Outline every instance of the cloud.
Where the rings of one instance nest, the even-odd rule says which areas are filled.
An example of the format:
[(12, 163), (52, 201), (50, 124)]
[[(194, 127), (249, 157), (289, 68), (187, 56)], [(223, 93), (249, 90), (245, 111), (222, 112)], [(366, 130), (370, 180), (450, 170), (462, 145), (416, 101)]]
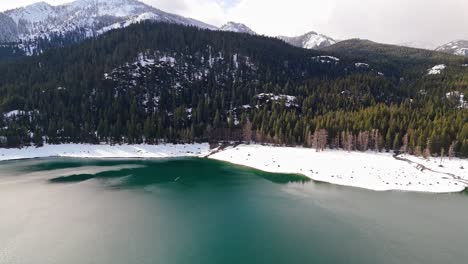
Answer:
[[(457, 39), (468, 39), (468, 18), (466, 14), (468, 7), (468, 1), (464, 0), (329, 0), (296, 0), (278, 1), (256, 0), (148, 0), (163, 9), (199, 19), (218, 26), (228, 21), (235, 21), (244, 23), (260, 34), (273, 35), (298, 35), (313, 30), (340, 39), (344, 39), (356, 37), (391, 43), (398, 43), (416, 41), (436, 45)], [(171, 8), (167, 5), (180, 5), (178, 9)]]
[(429, 42), (440, 44), (453, 40), (463, 38), (468, 38), (468, 18), (466, 14), (468, 10), (468, 1), (464, 0), (386, 0), (360, 0), (358, 5), (355, 1), (345, 0), (335, 0), (336, 4), (326, 25), (322, 25), (323, 29), (343, 38), (356, 37), (366, 38), (384, 42), (397, 43), (408, 41), (418, 41)]
[(277, 1), (247, 0), (242, 0), (238, 5), (227, 12), (227, 16), (231, 20), (240, 20), (250, 26), (256, 31), (262, 34), (273, 35), (287, 35), (289, 36), (301, 34), (316, 29), (319, 24), (326, 22), (329, 16), (333, 6), (332, 1), (310, 1), (299, 0)]
[[(41, 2), (38, 0), (13, 0), (15, 1), (9, 0), (2, 0), (4, 1), (0, 1), (0, 11), (3, 11), (12, 9), (24, 6), (29, 5), (36, 2)], [(45, 2), (49, 2), (48, 3), (53, 5), (57, 5), (73, 1), (71, 0), (45, 0)]]
[(225, 1), (209, 0), (142, 0), (146, 3), (165, 11), (174, 13), (188, 17), (194, 18), (213, 25), (218, 26), (226, 22), (225, 21), (226, 12), (228, 9)]

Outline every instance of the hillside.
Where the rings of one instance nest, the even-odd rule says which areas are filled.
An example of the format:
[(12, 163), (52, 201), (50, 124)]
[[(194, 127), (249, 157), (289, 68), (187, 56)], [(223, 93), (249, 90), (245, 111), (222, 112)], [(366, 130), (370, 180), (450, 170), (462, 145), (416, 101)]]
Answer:
[(466, 40), (456, 40), (458, 41), (453, 41), (448, 43), (441, 46), (436, 49), (438, 51), (461, 56), (467, 56), (468, 58), (468, 41)]
[[(460, 155), (468, 155), (468, 115), (464, 99), (467, 92), (466, 67), (456, 66), (460, 58), (436, 53), (427, 57), (423, 51), (413, 51), (411, 59), (433, 66), (447, 62), (446, 67), (434, 70), (438, 74), (429, 74), (426, 68), (416, 76), (416, 63), (411, 63), (406, 54), (394, 54), (391, 46), (384, 49), (369, 47), (367, 52), (359, 47), (346, 53), (336, 47), (321, 51), (307, 50), (291, 46), (278, 39), (228, 32), (214, 31), (172, 24), (146, 22), (111, 31), (77, 45), (48, 51), (41, 55), (0, 62), (0, 112), (4, 113), (0, 121), (0, 143), (6, 146), (67, 142), (152, 143), (163, 141), (180, 142), (254, 139), (258, 142), (294, 145), (316, 145), (320, 142), (332, 148), (398, 150), (403, 147), (409, 152), (439, 153), (443, 150)], [(404, 75), (410, 76), (406, 82), (401, 81)], [(375, 52), (380, 56), (368, 56)]]
[(354, 39), (339, 42), (321, 50), (333, 53), (338, 55), (362, 60), (363, 62), (380, 65), (378, 67), (386, 68), (389, 74), (400, 76), (398, 75), (418, 74), (435, 65), (440, 64), (452, 65), (458, 67), (468, 62), (465, 58), (440, 52), (423, 49), (377, 43), (368, 40)]

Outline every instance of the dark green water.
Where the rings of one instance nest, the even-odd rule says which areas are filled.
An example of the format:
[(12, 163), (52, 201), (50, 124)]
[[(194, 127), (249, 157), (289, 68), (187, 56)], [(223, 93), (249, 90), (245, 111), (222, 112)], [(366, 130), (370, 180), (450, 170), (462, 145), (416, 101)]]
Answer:
[(129, 160), (101, 161), (65, 159), (0, 162), (0, 264), (59, 263), (77, 264), (90, 263), (175, 263), (374, 263), (468, 263), (468, 197), (466, 193), (441, 195), (392, 192), (382, 193), (310, 182), (299, 176), (270, 174), (209, 160), (190, 159), (155, 161)]

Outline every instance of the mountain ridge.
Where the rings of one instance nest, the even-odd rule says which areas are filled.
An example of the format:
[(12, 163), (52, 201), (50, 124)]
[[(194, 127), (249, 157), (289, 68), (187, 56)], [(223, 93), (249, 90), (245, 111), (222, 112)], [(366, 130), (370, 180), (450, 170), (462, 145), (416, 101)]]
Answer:
[(456, 55), (468, 57), (468, 40), (456, 40), (440, 46), (434, 50)]
[(234, 32), (239, 33), (245, 33), (253, 35), (257, 35), (257, 33), (243, 23), (239, 23), (231, 21), (228, 22), (220, 27), (219, 30), (224, 31)]
[[(137, 23), (143, 20), (152, 20), (162, 22), (173, 23), (210, 29), (216, 29), (216, 27), (197, 20), (165, 12), (161, 10), (136, 0), (112, 0), (108, 1), (90, 0), (76, 0), (76, 1), (56, 6), (53, 6), (45, 2), (39, 2), (27, 6), (9, 10), (1, 13), (0, 18), (4, 25), (0, 31), (0, 41), (12, 43), (18, 43), (13, 47), (19, 47), (27, 55), (32, 55), (41, 53), (45, 48), (40, 45), (45, 42), (55, 40), (59, 42), (58, 47), (62, 46), (63, 38), (72, 38), (79, 41), (101, 34), (109, 30), (127, 26), (133, 23)], [(49, 43), (44, 46), (54, 46), (54, 43)]]

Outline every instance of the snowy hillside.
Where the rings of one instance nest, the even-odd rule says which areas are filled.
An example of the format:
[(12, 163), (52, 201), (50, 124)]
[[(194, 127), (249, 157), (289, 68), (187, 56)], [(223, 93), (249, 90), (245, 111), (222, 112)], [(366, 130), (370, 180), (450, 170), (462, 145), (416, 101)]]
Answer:
[(253, 35), (256, 35), (256, 32), (255, 32), (244, 24), (240, 23), (232, 22), (228, 22), (219, 29), (222, 31), (227, 31), (241, 33), (245, 33)]
[(448, 53), (461, 56), (468, 56), (468, 41), (466, 40), (460, 40), (456, 41), (453, 41), (439, 47), (435, 50)]
[(36, 3), (28, 6), (0, 13), (0, 22), (2, 22), (2, 29), (0, 29), (0, 42), (15, 42), (19, 43), (19, 47), (28, 55), (38, 54), (42, 52), (41, 47), (37, 44), (44, 41), (64, 43), (64, 39), (78, 41), (101, 34), (111, 29), (124, 27), (141, 21), (148, 20), (194, 26), (202, 28), (215, 29), (217, 28), (196, 20), (164, 12), (136, 0), (77, 0), (70, 3), (58, 6), (53, 6), (43, 2)]
[(279, 38), (290, 44), (294, 46), (301, 47), (307, 49), (318, 49), (327, 47), (332, 45), (336, 43), (337, 41), (327, 36), (311, 31), (311, 32), (305, 34), (297, 37), (289, 37), (281, 36), (277, 37)]

